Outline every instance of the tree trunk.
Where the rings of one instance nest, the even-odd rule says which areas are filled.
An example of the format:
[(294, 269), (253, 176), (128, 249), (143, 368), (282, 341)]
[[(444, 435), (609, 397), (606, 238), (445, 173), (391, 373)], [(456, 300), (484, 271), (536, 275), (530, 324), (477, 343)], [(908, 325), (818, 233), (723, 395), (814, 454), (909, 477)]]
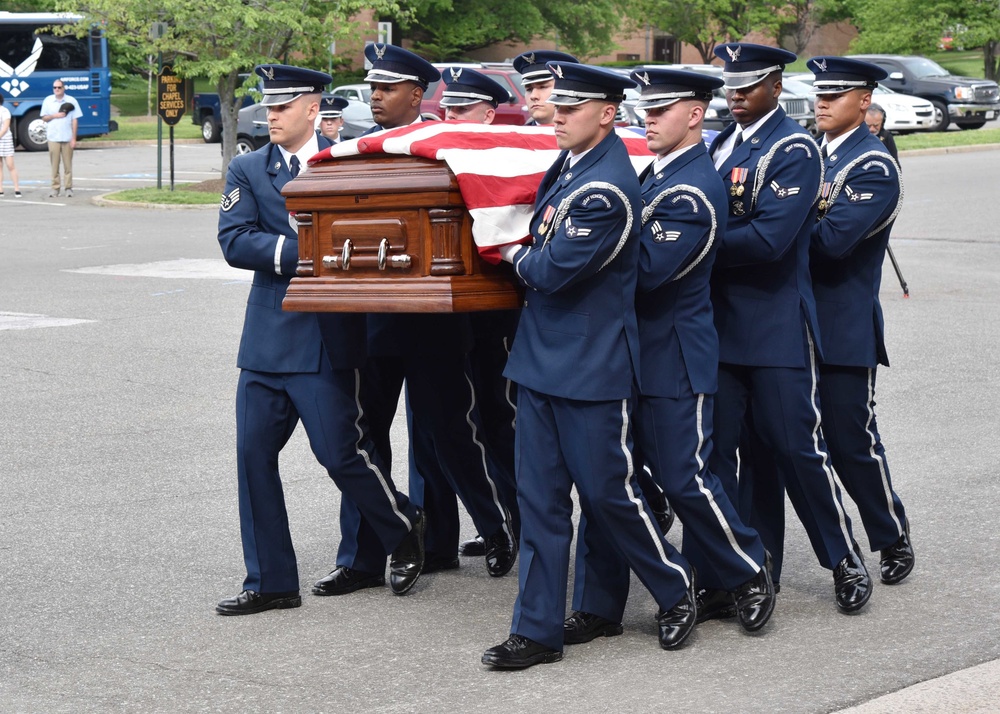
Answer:
[(222, 177), (226, 176), (229, 164), (236, 152), (238, 114), (243, 100), (235, 98), (235, 92), (239, 79), (239, 72), (235, 69), (228, 74), (220, 77), (217, 83), (217, 89), (220, 101), (220, 119), (222, 130), (222, 164), (221, 169)]
[(998, 74), (997, 59), (997, 51), (1000, 41), (996, 40), (991, 40), (984, 44), (984, 72), (986, 79), (997, 81)]

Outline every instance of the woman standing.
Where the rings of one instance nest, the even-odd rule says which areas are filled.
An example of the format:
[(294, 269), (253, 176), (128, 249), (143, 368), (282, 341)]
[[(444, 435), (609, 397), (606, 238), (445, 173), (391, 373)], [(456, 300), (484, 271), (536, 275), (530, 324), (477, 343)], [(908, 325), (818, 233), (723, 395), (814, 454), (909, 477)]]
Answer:
[(3, 186), (3, 167), (5, 163), (10, 173), (14, 187), (14, 196), (19, 199), (22, 195), (19, 189), (18, 174), (14, 162), (14, 146), (12, 132), (12, 116), (9, 110), (3, 106), (3, 96), (0, 94), (0, 197), (4, 197)]

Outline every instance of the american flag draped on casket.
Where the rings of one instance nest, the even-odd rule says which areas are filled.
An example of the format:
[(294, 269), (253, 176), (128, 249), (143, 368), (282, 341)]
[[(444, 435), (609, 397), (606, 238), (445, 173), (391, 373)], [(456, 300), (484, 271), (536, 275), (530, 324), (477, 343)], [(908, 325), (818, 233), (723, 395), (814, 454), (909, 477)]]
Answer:
[[(493, 263), (499, 262), (498, 247), (527, 239), (537, 189), (544, 174), (560, 154), (552, 127), (532, 127), (498, 126), (444, 121), (429, 121), (375, 133), (337, 144), (320, 152), (309, 161), (309, 166), (338, 158), (363, 154), (402, 154), (444, 161), (455, 176), (464, 202), (472, 220), (472, 234), (482, 259)], [(627, 148), (637, 175), (649, 164), (652, 158), (642, 134), (628, 129), (617, 129)]]

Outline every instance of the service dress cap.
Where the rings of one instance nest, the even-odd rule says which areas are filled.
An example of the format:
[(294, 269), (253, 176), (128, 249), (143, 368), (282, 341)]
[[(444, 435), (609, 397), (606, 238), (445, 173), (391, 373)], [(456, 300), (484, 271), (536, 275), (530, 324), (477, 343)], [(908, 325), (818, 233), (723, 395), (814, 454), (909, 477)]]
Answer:
[(404, 48), (393, 45), (375, 43), (365, 46), (365, 55), (372, 66), (365, 78), (366, 82), (393, 84), (405, 81), (413, 81), (426, 90), (429, 84), (441, 79), (440, 72), (428, 61)]
[(721, 78), (690, 71), (661, 68), (652, 68), (631, 72), (630, 77), (637, 82), (641, 96), (635, 108), (645, 110), (666, 107), (684, 99), (692, 99), (711, 100), (713, 90), (722, 87), (724, 83)]
[(635, 88), (636, 82), (629, 77), (603, 68), (574, 63), (548, 62), (547, 66), (554, 77), (554, 86), (547, 103), (558, 105), (576, 105), (593, 100), (619, 102), (623, 100), (625, 88)]
[(466, 106), (480, 102), (486, 102), (495, 108), (501, 103), (510, 102), (510, 95), (507, 89), (488, 76), (473, 69), (461, 67), (447, 67), (442, 72), (442, 78), (446, 86), (439, 106), (446, 107)]
[(332, 77), (327, 73), (314, 70), (279, 64), (265, 64), (256, 66), (254, 71), (263, 79), (262, 99), (261, 104), (265, 106), (276, 106), (286, 104), (305, 94), (321, 93), (328, 84), (332, 81)]
[(338, 96), (327, 96), (322, 99), (320, 107), (319, 116), (322, 119), (332, 119), (341, 118), (343, 110), (349, 106), (349, 101), (345, 98)]
[(537, 50), (523, 53), (513, 60), (514, 69), (522, 76), (522, 85), (526, 87), (535, 84), (552, 80), (553, 77), (545, 63), (553, 61), (565, 64), (579, 62), (576, 58), (567, 53), (551, 50)]
[(759, 82), (772, 72), (783, 70), (786, 65), (796, 61), (797, 57), (794, 53), (778, 48), (768, 46), (737, 42), (719, 45), (714, 48), (714, 53), (725, 61), (723, 76), (725, 89), (729, 90), (747, 88)]
[(808, 69), (814, 73), (813, 94), (831, 94), (847, 92), (853, 89), (874, 89), (880, 81), (889, 76), (886, 70), (874, 64), (850, 58), (827, 56), (811, 58), (807, 63)]

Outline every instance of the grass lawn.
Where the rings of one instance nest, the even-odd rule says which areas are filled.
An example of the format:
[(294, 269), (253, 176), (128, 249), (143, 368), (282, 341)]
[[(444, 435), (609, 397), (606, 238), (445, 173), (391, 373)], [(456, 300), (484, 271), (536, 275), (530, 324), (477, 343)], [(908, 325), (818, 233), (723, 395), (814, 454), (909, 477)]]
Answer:
[(150, 203), (168, 205), (214, 205), (219, 203), (222, 186), (222, 180), (204, 182), (200, 184), (175, 184), (175, 191), (169, 191), (169, 182), (165, 182), (164, 188), (144, 188), (130, 189), (103, 196), (104, 200), (140, 203)]
[(918, 132), (903, 136), (894, 136), (896, 146), (900, 151), (914, 149), (936, 148), (988, 144), (1000, 144), (1000, 126), (994, 121), (987, 126), (998, 126), (998, 128), (985, 128), (978, 130), (964, 130), (940, 132)]
[[(135, 116), (120, 116), (116, 118), (119, 129), (105, 136), (83, 139), (82, 142), (93, 141), (126, 141), (155, 140), (157, 136), (157, 117)], [(174, 139), (202, 139), (200, 127), (191, 122), (186, 115), (174, 128)], [(164, 144), (169, 140), (170, 129), (169, 125), (163, 124), (162, 132)]]

